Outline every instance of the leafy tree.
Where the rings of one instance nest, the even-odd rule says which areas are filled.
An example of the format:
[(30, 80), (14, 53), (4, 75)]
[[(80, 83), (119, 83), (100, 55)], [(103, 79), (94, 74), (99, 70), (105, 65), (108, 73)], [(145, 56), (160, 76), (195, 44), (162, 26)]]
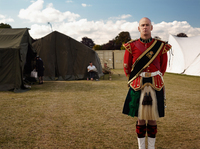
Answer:
[[(95, 45), (93, 48), (96, 50), (114, 50), (119, 49), (124, 50), (123, 44), (126, 43), (131, 40), (131, 38), (129, 32), (122, 31), (124, 32), (120, 32), (114, 39), (110, 40), (109, 41), (109, 42), (102, 45)], [(82, 38), (82, 40), (86, 40), (84, 39)], [(88, 37), (83, 37), (86, 38)]]
[(130, 34), (131, 33), (127, 32), (121, 31), (123, 32), (120, 32), (118, 36), (115, 37), (115, 49), (121, 49), (122, 44), (127, 42), (131, 40)]
[(184, 33), (180, 33), (176, 35), (178, 36), (176, 37), (189, 37)]
[(102, 50), (113, 50), (120, 49), (124, 49), (122, 45), (123, 44), (131, 40), (131, 38), (129, 32), (123, 32), (125, 31), (121, 32), (113, 39), (108, 41), (110, 42), (107, 43), (100, 46), (102, 46)]
[(94, 50), (102, 50), (102, 46), (100, 45), (94, 45), (93, 49), (94, 47)]
[(93, 48), (95, 44), (94, 44), (93, 40), (87, 37), (83, 37), (81, 43), (82, 43), (91, 48)]
[(5, 23), (4, 25), (4, 23), (0, 23), (0, 28), (12, 28), (10, 25)]
[(109, 42), (103, 45), (102, 46), (102, 50), (114, 50), (115, 48), (114, 44), (115, 46), (115, 41), (114, 40), (110, 40)]

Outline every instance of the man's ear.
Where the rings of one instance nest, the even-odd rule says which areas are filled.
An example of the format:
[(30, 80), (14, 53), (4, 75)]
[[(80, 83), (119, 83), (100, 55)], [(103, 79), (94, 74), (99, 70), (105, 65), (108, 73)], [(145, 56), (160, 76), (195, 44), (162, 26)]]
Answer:
[(140, 27), (138, 25), (138, 30), (140, 33)]

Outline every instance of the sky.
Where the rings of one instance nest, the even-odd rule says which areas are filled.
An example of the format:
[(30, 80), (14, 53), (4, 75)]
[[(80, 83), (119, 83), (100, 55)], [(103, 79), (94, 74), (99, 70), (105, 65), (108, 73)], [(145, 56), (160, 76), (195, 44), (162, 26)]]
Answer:
[(12, 28), (29, 28), (30, 35), (35, 39), (41, 38), (49, 34), (53, 31), (58, 31), (79, 41), (81, 41), (83, 37), (91, 38), (95, 44), (103, 44), (115, 38), (120, 32), (125, 31), (129, 32), (133, 40), (140, 37), (138, 27), (140, 19), (144, 17), (151, 19), (153, 26), (152, 37), (158, 36), (163, 40), (168, 41), (169, 34), (176, 35), (179, 33), (185, 33), (190, 37), (200, 35), (200, 0), (144, 0), (140, 1), (132, 0), (69, 0), (0, 0), (0, 23), (6, 23), (12, 26)]

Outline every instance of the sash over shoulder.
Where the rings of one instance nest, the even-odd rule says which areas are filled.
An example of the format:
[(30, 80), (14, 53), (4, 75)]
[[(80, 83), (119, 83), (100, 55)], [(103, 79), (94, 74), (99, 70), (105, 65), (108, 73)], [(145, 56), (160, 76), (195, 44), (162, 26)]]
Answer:
[(164, 43), (160, 41), (155, 39), (155, 40), (151, 46), (145, 51), (141, 54), (135, 62), (132, 67), (132, 71), (131, 71), (128, 83), (129, 84), (135, 79), (136, 79), (143, 70), (153, 62), (153, 61), (157, 56), (163, 47), (164, 45)]

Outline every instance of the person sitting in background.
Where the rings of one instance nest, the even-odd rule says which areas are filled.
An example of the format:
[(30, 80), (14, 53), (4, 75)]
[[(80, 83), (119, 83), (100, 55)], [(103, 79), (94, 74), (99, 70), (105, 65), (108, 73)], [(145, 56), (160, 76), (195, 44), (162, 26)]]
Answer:
[(87, 78), (88, 81), (90, 77), (91, 80), (93, 80), (94, 77), (96, 72), (97, 72), (97, 71), (96, 67), (91, 63), (93, 62), (90, 62), (88, 67), (87, 68), (89, 75), (89, 78)]
[(105, 64), (104, 62), (104, 68), (102, 70), (104, 74), (109, 74), (109, 78), (111, 81), (112, 78), (111, 77), (112, 71), (111, 73), (111, 68), (108, 67), (106, 62)]

